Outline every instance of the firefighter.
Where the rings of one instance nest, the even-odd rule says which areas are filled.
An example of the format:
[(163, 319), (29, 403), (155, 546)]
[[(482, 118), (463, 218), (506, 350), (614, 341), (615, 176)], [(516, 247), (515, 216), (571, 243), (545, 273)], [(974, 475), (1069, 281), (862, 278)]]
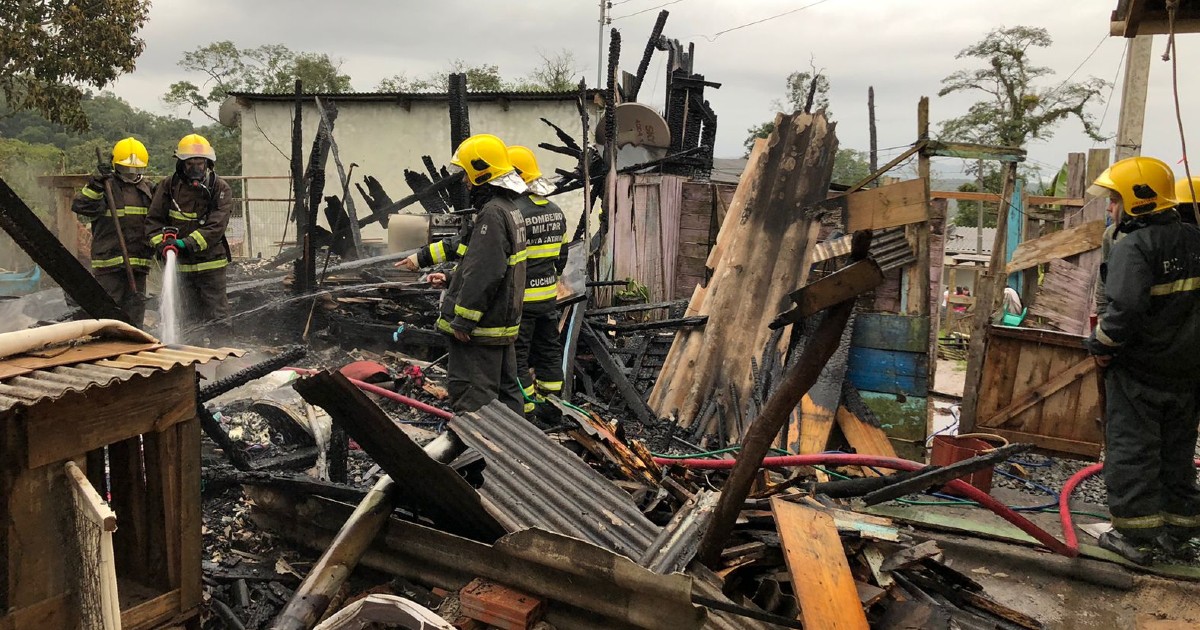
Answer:
[(451, 406), (457, 411), (473, 412), (496, 398), (519, 415), (523, 414), (523, 402), (517, 380), (516, 358), (513, 344), (520, 328), (526, 269), (526, 239), (523, 216), (516, 202), (526, 193), (527, 186), (511, 165), (505, 144), (493, 134), (476, 134), (464, 140), (455, 152), (450, 163), (463, 170), (470, 193), (472, 207), (478, 209), (470, 232), (461, 237), (461, 261), (451, 276), (441, 304), (437, 328), (449, 336), (448, 389)]
[(1195, 176), (1189, 179), (1184, 179), (1177, 182), (1175, 192), (1175, 197), (1179, 205), (1177, 207), (1182, 223), (1196, 224), (1197, 220), (1196, 215), (1196, 206), (1195, 195), (1200, 195), (1200, 176)]
[(1152, 561), (1155, 548), (1172, 554), (1180, 549), (1180, 542), (1200, 533), (1200, 498), (1193, 461), (1197, 440), (1197, 416), (1200, 411), (1200, 227), (1181, 223), (1176, 207), (1174, 177), (1168, 165), (1153, 158), (1137, 157), (1119, 161), (1109, 169), (1109, 204), (1121, 206), (1124, 215), (1118, 229), (1123, 236), (1113, 244), (1105, 268), (1107, 309), (1086, 344), (1099, 365), (1106, 368), (1105, 480), (1114, 529), (1100, 537), (1100, 545), (1142, 565)]
[[(154, 190), (144, 176), (148, 163), (148, 153), (144, 145), (132, 136), (118, 141), (112, 149), (111, 164), (101, 163), (97, 172), (75, 197), (71, 207), (83, 223), (90, 223), (92, 231), (91, 264), (94, 276), (100, 285), (127, 314), (132, 325), (142, 327), (144, 320), (146, 284), (153, 252), (146, 233), (146, 217)], [(117, 215), (134, 279), (134, 287), (130, 285), (125, 269), (126, 260), (122, 250), (115, 223), (111, 217), (105, 197), (105, 182), (110, 182)]]
[(524, 221), (526, 236), (527, 262), (523, 312), (520, 331), (516, 343), (517, 368), (525, 399), (525, 411), (527, 415), (537, 411), (546, 418), (555, 415), (549, 405), (535, 403), (544, 401), (546, 396), (560, 394), (563, 385), (562, 348), (557, 319), (557, 282), (566, 264), (566, 253), (563, 243), (567, 220), (561, 209), (543, 196), (553, 191), (553, 186), (543, 177), (533, 152), (524, 146), (510, 146), (508, 150), (509, 159), (531, 190), (519, 202)]
[(175, 172), (158, 185), (150, 206), (148, 220), (149, 239), (161, 258), (167, 250), (174, 250), (177, 256), (184, 313), (183, 321), (193, 325), (226, 319), (231, 314), (226, 292), (226, 268), (232, 258), (225, 234), (233, 208), (233, 195), (229, 184), (214, 173), (216, 154), (208, 140), (197, 134), (189, 134), (180, 140), (177, 147)]

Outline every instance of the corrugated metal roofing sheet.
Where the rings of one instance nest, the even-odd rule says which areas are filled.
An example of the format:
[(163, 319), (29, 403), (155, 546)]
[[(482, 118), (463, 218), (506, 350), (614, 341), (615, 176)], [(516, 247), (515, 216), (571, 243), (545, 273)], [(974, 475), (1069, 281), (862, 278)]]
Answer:
[(456, 416), (449, 424), (464, 442), (481, 453), (487, 464), (480, 492), (491, 506), (490, 512), (508, 528), (514, 530), (537, 527), (585, 540), (637, 560), (662, 531), (643, 515), (629, 495), (582, 461), (577, 455), (550, 439), (533, 425), (496, 401), (475, 412)]
[(94, 387), (105, 387), (119, 381), (127, 381), (135, 377), (144, 377), (182, 365), (203, 364), (211, 360), (243, 355), (244, 351), (227, 348), (212, 349), (190, 346), (174, 345), (94, 361), (37, 370), (0, 381), (0, 411), (5, 411), (19, 406), (28, 407), (46, 400), (53, 400), (72, 392), (83, 392)]

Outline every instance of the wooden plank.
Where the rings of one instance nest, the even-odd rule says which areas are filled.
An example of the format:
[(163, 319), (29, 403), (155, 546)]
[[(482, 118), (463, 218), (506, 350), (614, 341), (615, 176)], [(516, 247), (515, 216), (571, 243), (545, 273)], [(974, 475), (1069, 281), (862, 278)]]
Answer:
[(768, 326), (773, 329), (797, 322), (846, 299), (862, 294), (875, 288), (883, 282), (883, 274), (877, 263), (869, 258), (852, 264), (836, 272), (792, 292), (789, 297), (797, 306), (777, 316)]
[(1095, 460), (1099, 457), (1103, 444), (1102, 439), (1098, 441), (1091, 441), (1075, 440), (1053, 436), (1041, 435), (1003, 428), (987, 427), (986, 432), (993, 433), (1013, 442), (1026, 442), (1035, 444), (1038, 449), (1059, 454), (1078, 456), (1085, 459)]
[(887, 313), (858, 313), (855, 318), (854, 336), (852, 342), (855, 347), (918, 353), (926, 352), (926, 341), (930, 328), (929, 319), (925, 317), (916, 317)]
[(175, 617), (180, 611), (179, 590), (173, 590), (163, 595), (121, 611), (121, 625), (123, 630), (148, 630), (156, 628)]
[(787, 447), (791, 452), (803, 454), (819, 453), (826, 450), (835, 421), (836, 412), (841, 400), (842, 389), (848, 367), (849, 348), (855, 323), (853, 316), (843, 330), (838, 349), (824, 366), (815, 384), (806, 392), (797, 408), (791, 414), (788, 434), (794, 442)]
[(882, 564), (885, 559), (885, 555), (877, 545), (869, 544), (863, 548), (861, 554), (864, 562), (868, 567), (877, 584), (884, 588), (890, 588), (894, 585), (894, 581), (889, 573), (882, 570)]
[[(987, 201), (998, 202), (1000, 198), (997, 193), (988, 193), (956, 191), (931, 191), (931, 197), (935, 199), (974, 201)], [(1086, 201), (1083, 197), (1063, 197), (1032, 195), (1027, 198), (1030, 205), (1056, 205), (1072, 207), (1082, 207)]]
[(974, 160), (992, 160), (1010, 163), (1022, 162), (1025, 160), (1026, 150), (1020, 148), (985, 145), (973, 143), (930, 141), (924, 153), (931, 156), (951, 157)]
[(52, 402), (31, 407), (26, 414), (28, 433), (27, 457), (31, 468), (66, 460), (134, 435), (161, 430), (195, 416), (194, 368), (180, 366), (170, 370), (132, 379), (116, 387), (94, 388), (85, 393), (71, 392)]
[(894, 571), (905, 568), (926, 559), (935, 558), (943, 553), (936, 541), (929, 540), (914, 546), (904, 548), (886, 558), (880, 569), (884, 571)]
[(177, 447), (178, 489), (180, 510), (177, 529), (179, 538), (178, 565), (177, 571), (180, 594), (180, 609), (187, 610), (200, 605), (202, 598), (202, 537), (201, 533), (202, 517), (200, 498), (201, 494), (201, 430), (199, 420), (194, 418), (176, 425), (178, 448)]
[(793, 587), (801, 609), (800, 617), (806, 628), (820, 628), (824, 630), (867, 629), (868, 625), (840, 538), (832, 517), (819, 511), (775, 497), (771, 502)]
[(860, 602), (864, 608), (869, 608), (883, 599), (887, 595), (887, 591), (878, 587), (864, 582), (856, 581), (855, 584), (858, 594)]
[(1068, 370), (1057, 375), (1042, 385), (1024, 394), (1002, 409), (980, 421), (980, 425), (992, 428), (1003, 428), (1009, 419), (1041, 401), (1051, 394), (1058, 391), (1083, 376), (1095, 370), (1096, 366), (1094, 359), (1090, 355), (1074, 365)]
[[(22, 630), (70, 628), (80, 628), (79, 610), (71, 593), (65, 593), (54, 597), (42, 600), (32, 605), (16, 610), (8, 611), (4, 616), (0, 616), (0, 630)], [(0, 576), (5, 580), (8, 576)]]
[(866, 229), (878, 230), (913, 223), (925, 222), (929, 217), (923, 180), (916, 179), (853, 193), (844, 197), (847, 232), (851, 232)]
[(928, 372), (928, 354), (901, 352), (852, 347), (849, 354), (849, 379), (859, 390), (924, 397), (928, 390), (927, 376)]
[(63, 348), (57, 348), (37, 353), (28, 353), (4, 359), (0, 366), (0, 380), (6, 379), (42, 369), (115, 357), (121, 355), (162, 348), (162, 344), (155, 342), (134, 342), (127, 340), (104, 340)]
[(998, 326), (992, 326), (989, 332), (990, 336), (994, 338), (1019, 340), (1041, 345), (1054, 345), (1068, 348), (1079, 349), (1083, 348), (1083, 342), (1087, 338), (1081, 335), (1056, 331)]
[[(844, 406), (839, 406), (836, 416), (837, 425), (855, 453), (888, 457), (897, 457), (895, 450), (882, 427), (873, 426), (861, 420), (852, 412)], [(869, 476), (879, 476), (869, 468), (863, 467), (864, 473)]]
[(1061, 230), (1044, 236), (1023, 242), (1018, 245), (1012, 258), (1006, 267), (1006, 273), (1012, 273), (1054, 260), (1064, 258), (1100, 247), (1105, 226), (1103, 221), (1092, 221), (1073, 228)]
[(62, 552), (63, 542), (70, 534), (64, 526), (62, 515), (70, 510), (64, 473), (60, 464), (32, 469), (19, 469), (2, 499), (8, 504), (7, 538), (10, 542), (8, 550), (7, 574), (1, 577), (8, 581), (8, 609), (21, 609), (57, 596), (70, 588), (65, 556)]

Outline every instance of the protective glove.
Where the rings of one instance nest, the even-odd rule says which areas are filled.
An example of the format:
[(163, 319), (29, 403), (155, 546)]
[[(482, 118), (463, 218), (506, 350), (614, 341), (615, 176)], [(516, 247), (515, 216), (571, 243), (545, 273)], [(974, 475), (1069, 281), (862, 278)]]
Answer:
[(1090, 354), (1099, 357), (1111, 357), (1117, 353), (1118, 348), (1106, 345), (1099, 341), (1094, 331), (1088, 338), (1084, 340), (1084, 345)]
[(107, 174), (102, 172), (98, 172), (92, 175), (88, 183), (89, 187), (98, 192), (105, 192), (105, 184), (112, 176), (112, 172), (110, 169)]

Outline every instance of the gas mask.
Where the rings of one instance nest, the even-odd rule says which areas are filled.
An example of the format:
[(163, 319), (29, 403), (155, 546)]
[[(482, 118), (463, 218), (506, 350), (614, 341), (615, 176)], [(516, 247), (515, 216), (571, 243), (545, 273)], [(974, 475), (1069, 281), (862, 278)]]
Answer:
[(183, 174), (193, 185), (202, 184), (208, 170), (208, 163), (206, 159), (202, 158), (188, 158), (183, 165)]

